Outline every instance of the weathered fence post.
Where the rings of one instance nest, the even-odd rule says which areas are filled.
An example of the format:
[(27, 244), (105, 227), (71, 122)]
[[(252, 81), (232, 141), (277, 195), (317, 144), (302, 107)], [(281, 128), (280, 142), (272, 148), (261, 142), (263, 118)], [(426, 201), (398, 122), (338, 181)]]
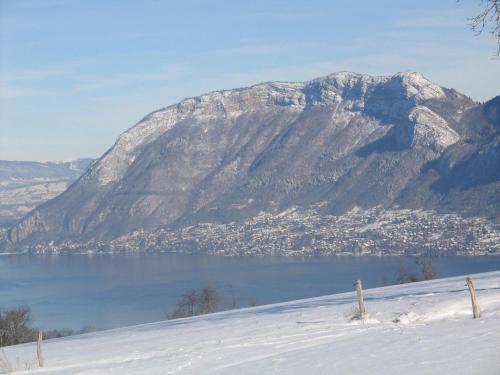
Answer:
[(37, 353), (38, 363), (40, 367), (44, 367), (44, 363), (42, 347), (43, 334), (41, 330), (38, 331), (37, 348)]
[(360, 319), (364, 319), (366, 312), (364, 304), (363, 295), (362, 283), (360, 279), (357, 279), (355, 283), (357, 295), (358, 302), (359, 308), (359, 317)]
[(473, 281), (471, 277), (467, 277), (466, 280), (467, 285), (469, 289), (471, 297), (473, 312), (473, 317), (476, 318), (480, 318), (481, 315), (480, 310), (477, 304), (476, 292), (475, 289)]

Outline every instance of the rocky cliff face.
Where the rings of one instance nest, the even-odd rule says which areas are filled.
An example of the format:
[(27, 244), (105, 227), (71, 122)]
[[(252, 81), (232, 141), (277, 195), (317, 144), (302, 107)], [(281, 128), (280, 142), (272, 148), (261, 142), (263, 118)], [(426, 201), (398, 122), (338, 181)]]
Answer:
[(8, 235), (11, 248), (20, 248), (46, 242), (109, 240), (137, 230), (154, 230), (160, 228), (180, 228), (199, 223), (221, 223), (242, 222), (265, 212), (275, 216), (292, 207), (319, 206), (324, 214), (341, 214), (355, 208), (368, 209), (374, 206), (424, 208), (470, 215), (498, 216), (499, 193), (498, 99), (483, 106), (456, 92), (436, 85), (418, 73), (401, 73), (383, 78), (346, 72), (341, 72), (303, 83), (265, 83), (247, 88), (215, 92), (189, 99), (155, 112), (121, 135), (113, 147), (64, 193), (33, 211), (11, 229)]

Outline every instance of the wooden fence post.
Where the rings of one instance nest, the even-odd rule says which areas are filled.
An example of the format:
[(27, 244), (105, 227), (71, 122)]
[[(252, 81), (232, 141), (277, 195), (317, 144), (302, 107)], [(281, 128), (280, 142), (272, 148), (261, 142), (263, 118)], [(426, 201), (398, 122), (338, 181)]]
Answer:
[(360, 279), (358, 279), (355, 284), (356, 288), (358, 302), (359, 308), (359, 318), (363, 320), (366, 315), (366, 312), (364, 304), (363, 295), (362, 283)]
[(481, 315), (480, 310), (477, 304), (477, 302), (476, 293), (473, 281), (471, 277), (466, 277), (466, 282), (470, 292), (472, 305), (473, 311), (473, 317), (476, 318), (480, 318)]
[(37, 349), (37, 353), (38, 363), (40, 367), (44, 367), (44, 363), (42, 347), (43, 334), (41, 330), (38, 331)]

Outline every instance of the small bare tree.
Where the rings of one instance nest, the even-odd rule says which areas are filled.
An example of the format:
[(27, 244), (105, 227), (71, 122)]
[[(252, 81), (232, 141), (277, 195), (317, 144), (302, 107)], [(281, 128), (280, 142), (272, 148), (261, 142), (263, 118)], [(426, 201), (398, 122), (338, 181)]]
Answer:
[(30, 326), (30, 307), (22, 306), (10, 310), (0, 311), (0, 346), (6, 346), (19, 344), (33, 341), (34, 335), (34, 331)]
[(420, 269), (420, 272), (422, 280), (431, 280), (436, 278), (437, 277), (437, 273), (434, 268), (430, 259), (431, 258), (426, 258), (422, 256), (420, 256), (416, 258), (415, 262)]
[(413, 272), (406, 267), (401, 261), (399, 267), (397, 274), (396, 283), (401, 284), (434, 279), (439, 275), (434, 268), (431, 259), (422, 256), (418, 256), (420, 257), (415, 258), (415, 263), (418, 268), (418, 272)]
[(216, 312), (218, 309), (220, 299), (218, 291), (212, 287), (207, 287), (202, 289), (200, 297), (200, 301), (199, 306), (201, 314), (206, 314)]
[(182, 297), (178, 302), (176, 308), (172, 314), (167, 315), (167, 319), (173, 319), (205, 314), (211, 313), (219, 311), (220, 296), (218, 290), (213, 287), (206, 287), (198, 291), (191, 289), (184, 293)]
[(181, 299), (177, 304), (176, 308), (173, 313), (168, 318), (174, 319), (178, 318), (194, 316), (196, 313), (196, 309), (199, 303), (198, 293), (193, 289), (186, 291), (183, 295)]
[(193, 289), (185, 293), (184, 297), (184, 301), (186, 308), (188, 312), (191, 316), (195, 314), (195, 310), (196, 306), (199, 302), (198, 300), (199, 298), (197, 292)]

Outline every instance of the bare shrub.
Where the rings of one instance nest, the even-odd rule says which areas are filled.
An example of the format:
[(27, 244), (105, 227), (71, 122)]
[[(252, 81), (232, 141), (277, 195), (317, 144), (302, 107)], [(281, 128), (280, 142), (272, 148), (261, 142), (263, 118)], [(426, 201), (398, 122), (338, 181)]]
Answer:
[(433, 266), (430, 258), (426, 258), (421, 256), (416, 258), (415, 262), (419, 266), (420, 270), (421, 279), (424, 280), (430, 280), (435, 279), (438, 275)]
[(210, 287), (206, 287), (201, 290), (199, 301), (199, 313), (202, 314), (215, 313), (218, 309), (220, 298), (217, 289)]
[(210, 287), (206, 287), (198, 291), (192, 289), (185, 292), (177, 303), (175, 310), (171, 314), (167, 315), (167, 319), (174, 319), (212, 313), (218, 311), (219, 309), (220, 298), (219, 293), (216, 288)]
[(68, 328), (45, 330), (43, 333), (44, 338), (47, 340), (49, 339), (60, 338), (73, 335), (89, 333), (94, 332), (101, 330), (101, 329), (96, 327), (92, 325), (86, 325), (81, 329), (76, 331), (72, 329)]
[[(0, 310), (0, 347), (14, 345), (36, 341), (38, 329), (32, 328), (30, 324), (31, 320), (31, 311), (29, 307), (25, 306), (20, 306), (15, 308), (7, 310)], [(91, 325), (86, 325), (80, 330), (76, 331), (68, 328), (48, 330), (43, 330), (43, 337), (46, 339), (51, 339), (98, 331), (99, 329)]]
[(101, 330), (96, 327), (92, 325), (86, 325), (77, 333), (82, 334), (95, 332)]
[(72, 329), (66, 328), (58, 330), (56, 329), (44, 331), (44, 335), (45, 339), (61, 338), (62, 337), (74, 335), (75, 333)]
[(396, 282), (397, 284), (401, 284), (415, 282), (420, 281), (419, 276), (415, 273), (411, 271), (402, 263), (400, 263), (397, 273)]
[(397, 273), (396, 282), (397, 284), (401, 284), (435, 279), (438, 275), (434, 267), (430, 258), (420, 256), (415, 259), (415, 263), (417, 267), (417, 271), (411, 271), (401, 262)]
[(31, 312), (29, 307), (25, 306), (21, 306), (10, 310), (0, 311), (0, 346), (6, 346), (19, 344), (33, 341), (35, 332), (30, 326), (30, 318)]
[(198, 294), (196, 290), (192, 289), (184, 293), (180, 300), (177, 303), (176, 308), (173, 313), (168, 316), (169, 319), (173, 319), (194, 316), (199, 302)]
[[(220, 290), (211, 286), (205, 287), (198, 290), (192, 289), (185, 292), (177, 302), (175, 308), (172, 312), (165, 315), (166, 319), (176, 319), (212, 313), (224, 310), (230, 310), (239, 308), (239, 304), (233, 288), (229, 283), (228, 288), (228, 292), (230, 300), (230, 304), (222, 307), (221, 300), (222, 300)], [(257, 306), (258, 304), (256, 297), (250, 297), (248, 300), (248, 306)]]

